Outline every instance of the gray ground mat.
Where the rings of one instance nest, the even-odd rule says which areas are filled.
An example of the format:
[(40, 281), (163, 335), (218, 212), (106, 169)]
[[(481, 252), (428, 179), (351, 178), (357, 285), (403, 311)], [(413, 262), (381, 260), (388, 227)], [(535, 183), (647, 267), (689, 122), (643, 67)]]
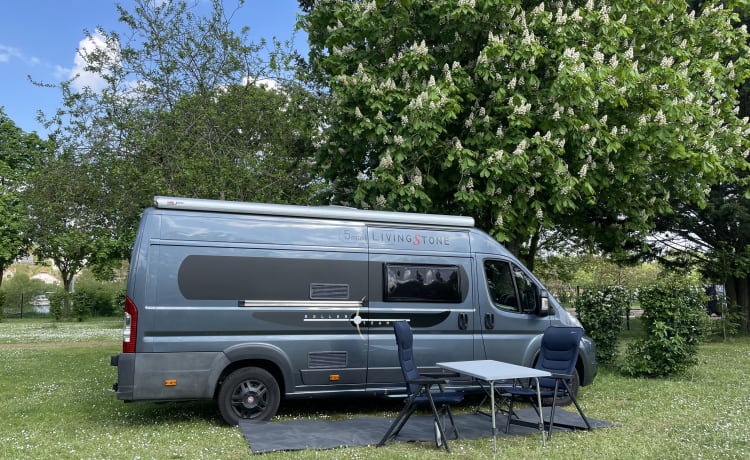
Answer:
[[(312, 419), (264, 422), (240, 421), (239, 428), (246, 439), (252, 452), (256, 454), (275, 451), (286, 451), (308, 449), (326, 449), (377, 444), (390, 426), (394, 418), (380, 417), (357, 417), (343, 420), (330, 420)], [(479, 414), (459, 414), (454, 416), (461, 438), (468, 439), (488, 438), (493, 435), (490, 416)], [(431, 415), (412, 415), (397, 437), (390, 442), (434, 441)], [(511, 424), (509, 433), (505, 433), (506, 416), (499, 413), (496, 420), (498, 437), (513, 435), (528, 435), (539, 434), (538, 429), (532, 426), (540, 420), (532, 408), (527, 408), (516, 411), (522, 421), (527, 422), (530, 426)], [(586, 428), (577, 412), (558, 408), (555, 417), (555, 431), (566, 431)], [(593, 419), (587, 416), (593, 429), (611, 426), (609, 422)], [(545, 408), (545, 420), (548, 420), (549, 408)], [(450, 443), (452, 432), (447, 434)]]

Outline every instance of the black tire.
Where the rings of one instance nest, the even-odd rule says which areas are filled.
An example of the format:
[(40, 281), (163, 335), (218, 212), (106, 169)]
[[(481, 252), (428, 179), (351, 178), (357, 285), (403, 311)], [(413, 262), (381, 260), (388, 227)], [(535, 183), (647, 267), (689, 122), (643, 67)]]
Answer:
[[(577, 369), (573, 373), (573, 377), (570, 383), (570, 388), (571, 392), (576, 399), (578, 398), (578, 392), (580, 385), (580, 380), (579, 375)], [(572, 399), (567, 396), (565, 397), (557, 399), (556, 405), (561, 406), (566, 406), (572, 404)], [(544, 406), (552, 406), (552, 397), (549, 398), (544, 398), (542, 402)]]
[(224, 420), (231, 426), (237, 425), (241, 419), (261, 421), (270, 420), (277, 412), (280, 402), (280, 389), (277, 381), (270, 373), (263, 369), (255, 367), (245, 367), (232, 372), (223, 382), (217, 396), (217, 405)]

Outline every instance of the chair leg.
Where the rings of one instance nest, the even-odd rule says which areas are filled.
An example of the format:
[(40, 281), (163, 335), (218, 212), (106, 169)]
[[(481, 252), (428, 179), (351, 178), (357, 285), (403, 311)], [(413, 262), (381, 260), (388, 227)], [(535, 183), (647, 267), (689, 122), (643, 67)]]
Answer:
[(447, 438), (445, 435), (445, 431), (438, 412), (431, 394), (428, 389), (427, 396), (433, 413), (434, 419), (438, 429), (440, 437), (442, 440), (442, 446), (447, 451), (445, 452), (450, 452), (448, 445)]
[(552, 398), (552, 405), (550, 415), (549, 427), (547, 433), (547, 440), (551, 439), (552, 432), (554, 423), (554, 419), (556, 407), (556, 403), (558, 392), (558, 388), (559, 380), (558, 378), (555, 382), (554, 390)]
[(515, 398), (512, 394), (509, 398), (509, 404), (508, 402), (509, 408), (508, 415), (507, 419), (506, 428), (505, 430), (506, 434), (509, 433), (509, 429), (511, 424), (511, 419), (514, 414), (513, 407), (515, 399)]
[(415, 398), (410, 397), (405, 404), (405, 405), (397, 417), (392, 423), (387, 431), (381, 440), (377, 445), (377, 447), (383, 446), (389, 439), (398, 435), (398, 434), (417, 407), (413, 402)]
[(565, 385), (567, 393), (570, 397), (583, 420), (588, 430), (593, 430), (587, 418), (583, 412), (577, 400), (573, 395), (567, 382), (563, 380), (563, 384)]
[(449, 406), (448, 405), (444, 405), (442, 409), (448, 417), (451, 423), (452, 429), (455, 435), (455, 439), (459, 439), (460, 435), (454, 420), (452, 413)]

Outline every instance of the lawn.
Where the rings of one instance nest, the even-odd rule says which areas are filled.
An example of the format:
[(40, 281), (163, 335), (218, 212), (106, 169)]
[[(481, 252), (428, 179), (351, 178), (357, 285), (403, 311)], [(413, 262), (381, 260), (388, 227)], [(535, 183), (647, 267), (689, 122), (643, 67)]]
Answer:
[[(6, 459), (226, 459), (251, 458), (248, 446), (238, 429), (224, 425), (212, 403), (128, 404), (116, 400), (111, 389), (117, 370), (109, 365), (109, 355), (118, 353), (121, 330), (120, 320), (89, 321), (82, 323), (54, 323), (48, 320), (5, 320), (0, 325), (0, 458)], [(745, 385), (750, 372), (750, 338), (741, 338), (728, 343), (709, 343), (701, 347), (700, 364), (680, 378), (652, 380), (626, 378), (604, 367), (592, 386), (582, 388), (579, 399), (588, 415), (615, 423), (614, 427), (594, 431), (556, 434), (545, 448), (536, 436), (501, 438), (496, 458), (647, 459), (685, 458), (736, 459), (750, 458), (750, 393)], [(261, 459), (300, 458), (304, 459), (415, 458), (433, 459), (438, 456), (461, 458), (493, 458), (490, 439), (452, 441), (450, 456), (433, 448), (431, 444), (390, 444), (382, 448), (371, 447), (264, 454)], [(314, 401), (282, 403), (279, 418), (347, 418), (363, 414), (395, 416), (399, 402), (368, 399), (349, 402)]]

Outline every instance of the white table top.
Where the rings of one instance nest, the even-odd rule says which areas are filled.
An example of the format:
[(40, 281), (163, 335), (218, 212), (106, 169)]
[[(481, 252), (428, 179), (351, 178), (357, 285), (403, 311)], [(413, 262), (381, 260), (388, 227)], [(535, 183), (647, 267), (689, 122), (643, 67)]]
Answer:
[(494, 360), (474, 360), (470, 361), (443, 362), (435, 364), (442, 368), (489, 382), (514, 379), (542, 377), (547, 377), (552, 376), (550, 372), (542, 370)]

